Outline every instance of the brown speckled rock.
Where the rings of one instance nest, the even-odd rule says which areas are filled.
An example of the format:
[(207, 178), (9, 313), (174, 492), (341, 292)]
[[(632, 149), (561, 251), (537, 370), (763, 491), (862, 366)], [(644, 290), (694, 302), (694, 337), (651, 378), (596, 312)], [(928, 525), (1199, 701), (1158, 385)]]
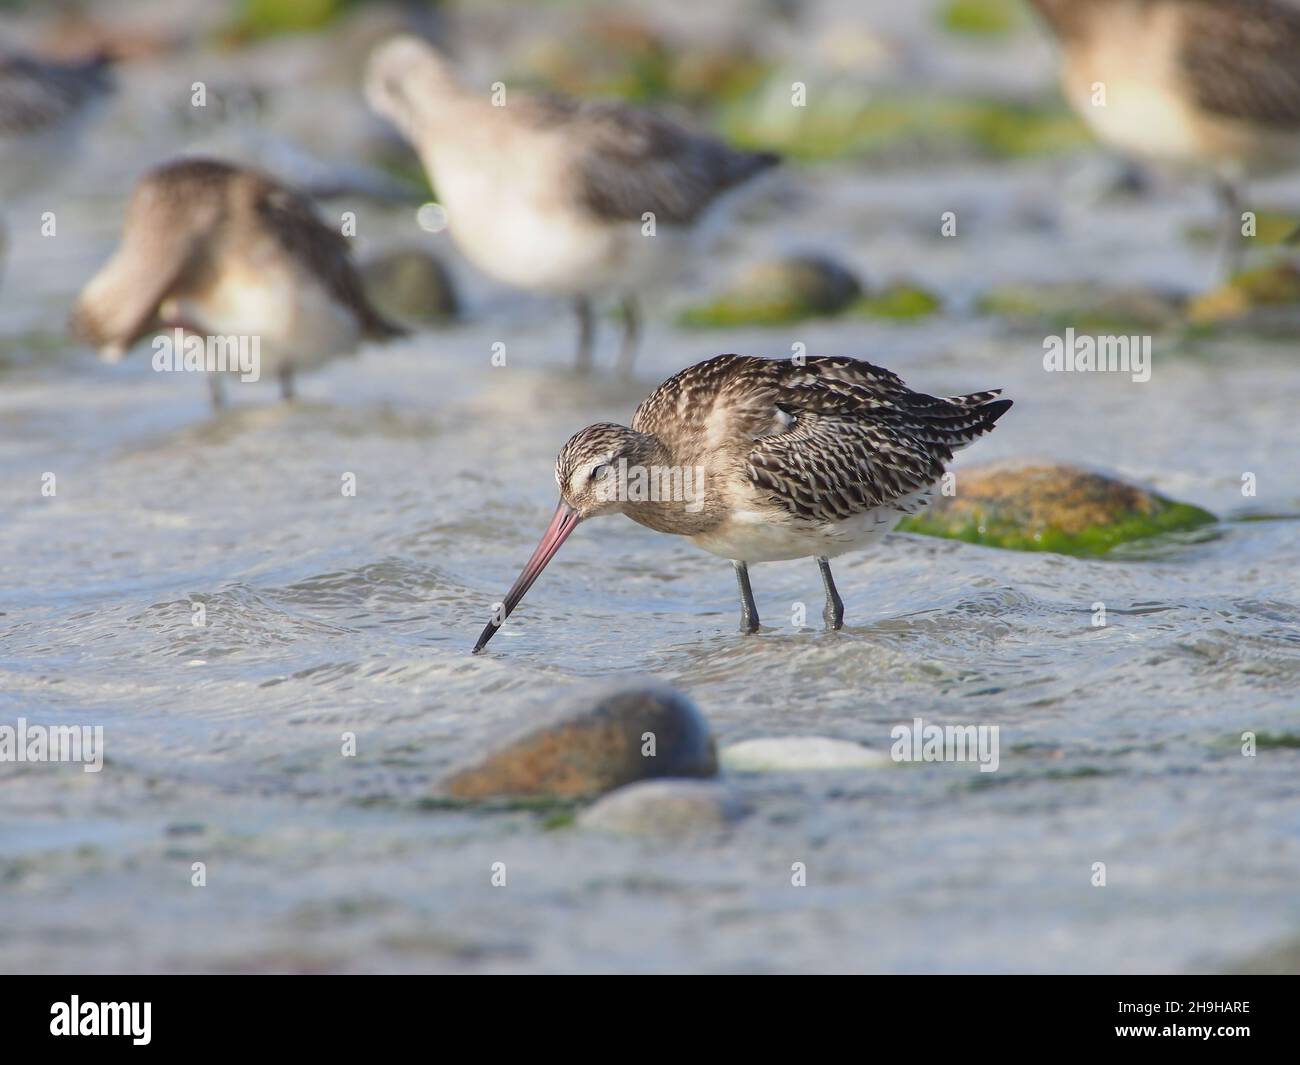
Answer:
[[(543, 724), (508, 742), (482, 760), (451, 775), (443, 784), (447, 794), (460, 799), (480, 799), (514, 797), (576, 797), (600, 794), (634, 781), (665, 777), (712, 777), (718, 772), (715, 747), (706, 722), (688, 698), (670, 688), (656, 686), (617, 691), (599, 698), (593, 705)], [(654, 756), (644, 755), (648, 734), (653, 734)]]

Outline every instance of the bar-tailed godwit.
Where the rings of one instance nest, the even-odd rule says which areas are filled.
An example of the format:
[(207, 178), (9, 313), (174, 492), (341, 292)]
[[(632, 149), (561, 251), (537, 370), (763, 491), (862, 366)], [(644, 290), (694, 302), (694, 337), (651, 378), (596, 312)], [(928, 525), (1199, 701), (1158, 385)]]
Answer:
[(1223, 210), (1225, 261), (1230, 272), (1238, 267), (1242, 248), (1240, 184), (1249, 173), (1290, 168), (1300, 163), (1300, 4), (1293, 0), (1033, 0), (1061, 43), (1061, 80), (1068, 102), (1103, 142), (1130, 157), (1190, 167), (1212, 175)]
[(608, 423), (593, 424), (574, 435), (561, 449), (554, 468), (561, 498), (546, 534), (473, 648), (481, 651), (577, 525), (587, 518), (619, 512), (656, 531), (687, 536), (698, 547), (732, 561), (740, 590), (743, 632), (755, 632), (760, 625), (748, 576), (748, 563), (814, 557), (818, 562), (826, 594), (824, 617), (828, 628), (842, 628), (843, 606), (831, 575), (830, 558), (874, 544), (902, 518), (926, 505), (954, 452), (990, 430), (1012, 404), (995, 390), (942, 399), (910, 390), (895, 373), (854, 358), (820, 356), (780, 361), (735, 354), (719, 356), (685, 369), (658, 387), (636, 410), (630, 428)]
[(469, 89), (458, 81), (445, 59), (426, 42), (408, 35), (385, 42), (370, 58), (365, 89), (372, 108), (393, 122), (417, 150), (447, 216), (448, 230), (468, 259), (489, 275), (515, 287), (572, 298), (580, 321), (578, 367), (589, 368), (594, 330), (592, 300), (608, 295), (622, 297), (625, 329), (619, 364), (627, 371), (633, 358), (640, 328), (638, 292), (672, 277), (690, 254), (690, 241), (727, 193), (779, 162), (773, 153), (743, 151), (687, 129), (654, 112), (612, 101), (576, 101), (557, 96), (509, 92), (496, 107), (488, 89)]
[[(83, 290), (72, 315), (73, 333), (97, 347), (108, 361), (117, 361), (137, 340), (154, 332), (178, 330), (203, 338), (220, 337), (226, 343), (256, 339), (259, 375), (276, 374), (285, 398), (293, 396), (293, 371), (316, 366), (334, 356), (352, 353), (363, 338), (385, 339), (404, 332), (384, 319), (368, 302), (342, 232), (324, 224), (306, 198), (266, 174), (210, 159), (188, 158), (166, 164), (143, 176), (132, 195), (119, 250)], [(220, 373), (209, 372), (214, 404), (221, 404)]]

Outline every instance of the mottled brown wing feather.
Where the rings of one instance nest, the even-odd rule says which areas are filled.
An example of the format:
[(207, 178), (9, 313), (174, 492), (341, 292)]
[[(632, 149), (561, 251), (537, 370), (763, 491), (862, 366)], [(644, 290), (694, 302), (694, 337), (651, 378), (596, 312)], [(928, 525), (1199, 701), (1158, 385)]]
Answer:
[(267, 189), (257, 202), (256, 208), (260, 216), (289, 253), (299, 258), (309, 270), (322, 279), (332, 294), (356, 315), (365, 335), (378, 339), (406, 335), (406, 329), (386, 320), (370, 303), (352, 259), (350, 245), (342, 234), (324, 223), (306, 197), (283, 186), (268, 183)]
[(1184, 71), (1200, 106), (1219, 115), (1287, 129), (1300, 129), (1300, 5), (1279, 0), (1183, 0), (1181, 53)]
[(786, 430), (758, 438), (748, 457), (751, 481), (796, 515), (817, 520), (837, 521), (884, 506), (912, 507), (905, 498), (939, 480), (954, 451), (984, 433), (1011, 404), (1007, 401), (993, 403), (997, 390), (947, 400), (910, 390), (891, 372), (858, 360), (809, 359), (804, 367), (781, 363), (782, 388), (778, 406), (793, 421)]
[(566, 125), (574, 150), (575, 193), (582, 205), (600, 219), (640, 222), (645, 212), (652, 212), (657, 222), (668, 224), (690, 224), (721, 194), (779, 162), (779, 156), (768, 152), (752, 152), (735, 149), (719, 140), (692, 131), (652, 111), (613, 101), (574, 101), (554, 96), (538, 96), (529, 100), (527, 114), (538, 126)]
[(952, 452), (925, 445), (899, 428), (854, 417), (801, 412), (790, 431), (763, 439), (749, 455), (749, 475), (753, 483), (794, 514), (821, 521), (837, 521), (893, 503), (936, 482)]
[(905, 505), (904, 497), (937, 481), (953, 452), (986, 432), (1012, 404), (993, 390), (947, 399), (911, 391), (895, 373), (861, 360), (844, 357), (810, 356), (800, 362), (726, 354), (685, 369), (655, 390), (638, 408), (631, 426), (638, 431), (661, 435), (672, 432), (704, 434), (719, 410), (726, 412), (727, 434), (742, 443), (749, 480), (792, 513), (811, 520), (835, 521), (887, 505)]

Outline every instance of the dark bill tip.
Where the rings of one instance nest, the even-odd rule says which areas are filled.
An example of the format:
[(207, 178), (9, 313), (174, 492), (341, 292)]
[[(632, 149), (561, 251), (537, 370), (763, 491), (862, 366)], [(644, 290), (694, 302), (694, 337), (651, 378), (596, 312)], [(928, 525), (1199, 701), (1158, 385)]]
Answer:
[(577, 511), (561, 500), (549, 525), (536, 549), (503, 601), (500, 608), (484, 628), (473, 649), (472, 654), (479, 654), (505, 621), (581, 519)]

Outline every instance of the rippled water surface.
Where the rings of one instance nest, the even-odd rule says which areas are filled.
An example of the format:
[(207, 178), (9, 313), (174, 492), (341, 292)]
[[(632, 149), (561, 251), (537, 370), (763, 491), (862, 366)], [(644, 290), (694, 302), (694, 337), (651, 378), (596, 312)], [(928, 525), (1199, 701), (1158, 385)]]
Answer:
[[(924, 280), (948, 300), (946, 313), (912, 326), (845, 318), (765, 331), (685, 332), (670, 325), (680, 290), (652, 314), (634, 383), (571, 375), (572, 324), (560, 306), (513, 297), (470, 273), (442, 238), (415, 235), (408, 210), (359, 204), (363, 252), (418, 238), (447, 256), (467, 293), (467, 322), (361, 353), (302, 380), (300, 402), (278, 405), (272, 383), (236, 389), (234, 407), (213, 417), (200, 379), (152, 373), (146, 354), (106, 367), (61, 336), (71, 295), (111, 249), (129, 181), (166, 139), (115, 109), (89, 144), (85, 163), (35, 199), (59, 211), (59, 237), (43, 238), (15, 211), (0, 305), (1, 722), (104, 725), (108, 762), (97, 776), (69, 767), (0, 764), (0, 966), (9, 970), (1189, 970), (1230, 968), (1300, 931), (1300, 751), (1283, 745), (1241, 757), (1241, 733), (1296, 736), (1300, 665), (1300, 434), (1294, 342), (1158, 340), (1151, 382), (1042, 372), (1041, 340), (974, 313), (973, 297), (1001, 281), (1084, 278), (1190, 288), (1208, 281), (1207, 251), (1181, 242), (1181, 227), (1211, 209), (1203, 188), (1171, 184), (1143, 201), (1102, 201), (1083, 215), (1060, 192), (1077, 159), (901, 169), (843, 162), (805, 172), (695, 272), (703, 284), (764, 253), (817, 247), (878, 281), (896, 273)], [(793, 345), (869, 358), (940, 394), (1001, 385), (1017, 406), (962, 462), (1024, 456), (1085, 461), (1133, 477), (1229, 518), (1211, 534), (1146, 545), (1102, 561), (1008, 552), (901, 534), (835, 566), (849, 620), (841, 634), (792, 627), (796, 603), (820, 624), (820, 580), (811, 560), (752, 569), (764, 633), (741, 638), (729, 565), (616, 516), (581, 527), (483, 657), (468, 654), (477, 632), (535, 544), (554, 506), (553, 455), (570, 433), (593, 420), (626, 421), (639, 398), (675, 369), (723, 350), (785, 356)], [(446, 810), (424, 801), (442, 772), (600, 680), (666, 679), (696, 699), (722, 745), (754, 736), (824, 734), (887, 748), (891, 727), (914, 718), (1001, 726), (1001, 769), (992, 775), (949, 764), (827, 774), (776, 773), (735, 779), (753, 814), (722, 836), (660, 841), (603, 837), (529, 811)], [(931, 237), (950, 204), (963, 213), (959, 240)], [(190, 887), (191, 862), (206, 862), (208, 887)], [(508, 888), (488, 885), (496, 861), (509, 867)], [(791, 863), (807, 863), (808, 886), (791, 887)], [(338, 756), (343, 732), (356, 733), (356, 758)], [(494, 341), (507, 344), (507, 367), (490, 365)], [(1255, 474), (1259, 496), (1242, 498), (1242, 473)], [(1092, 887), (1093, 862), (1106, 862), (1107, 886)], [(121, 158), (128, 137), (142, 145), (139, 161)]]

